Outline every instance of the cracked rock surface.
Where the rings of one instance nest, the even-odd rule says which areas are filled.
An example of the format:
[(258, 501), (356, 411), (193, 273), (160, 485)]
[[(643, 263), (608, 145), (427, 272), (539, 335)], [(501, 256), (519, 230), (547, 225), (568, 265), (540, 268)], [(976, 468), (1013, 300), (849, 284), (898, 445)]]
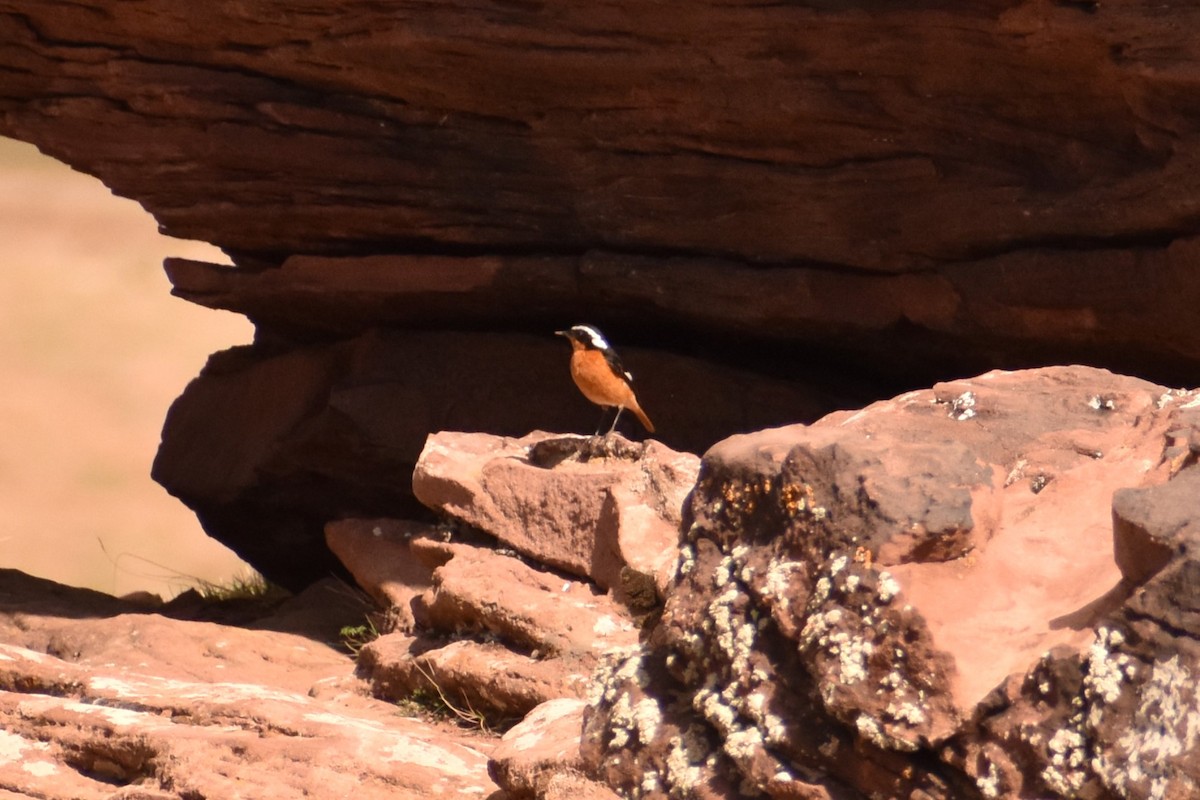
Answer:
[[(173, 619), (91, 592), (60, 587), (5, 570), (0, 583), (0, 794), (51, 800), (188, 799), (207, 797), (313, 798), (488, 797), (496, 788), (485, 772), (491, 741), (399, 715), (392, 705), (367, 697), (348, 657), (308, 635)], [(338, 602), (329, 594), (302, 609), (310, 619)]]
[[(641, 645), (599, 670), (582, 742), (588, 773), (632, 796), (911, 797), (1184, 797), (1194, 792), (1200, 767), (1196, 738), (1200, 716), (1191, 678), (1200, 666), (1194, 630), (1196, 520), (1192, 437), (1200, 418), (1200, 397), (1088, 367), (984, 374), (797, 426), (730, 438), (707, 452), (687, 513), (678, 573), (660, 622)], [(1114, 553), (1115, 544), (1137, 568), (1122, 570)]]

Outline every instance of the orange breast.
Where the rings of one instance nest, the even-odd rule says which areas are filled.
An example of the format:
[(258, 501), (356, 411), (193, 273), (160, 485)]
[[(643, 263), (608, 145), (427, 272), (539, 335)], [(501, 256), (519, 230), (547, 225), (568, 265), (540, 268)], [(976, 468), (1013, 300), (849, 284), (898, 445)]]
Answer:
[(595, 350), (580, 349), (573, 352), (571, 360), (571, 374), (579, 389), (589, 400), (597, 405), (631, 407), (637, 404), (632, 391), (623, 379), (615, 374), (602, 354)]

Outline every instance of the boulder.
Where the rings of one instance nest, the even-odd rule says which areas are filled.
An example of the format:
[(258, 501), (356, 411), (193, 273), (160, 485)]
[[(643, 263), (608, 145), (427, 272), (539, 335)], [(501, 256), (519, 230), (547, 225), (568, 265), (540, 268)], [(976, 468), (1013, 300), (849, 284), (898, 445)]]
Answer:
[(606, 786), (585, 777), (582, 773), (583, 766), (579, 750), (579, 740), (585, 704), (582, 700), (565, 698), (546, 702), (529, 713), (521, 723), (507, 732), (493, 751), (489, 763), (489, 772), (512, 800), (535, 798), (542, 800), (615, 800), (620, 796)]
[[(1189, 496), (1192, 468), (1170, 458), (1188, 434), (1197, 396), (1094, 369), (1069, 366), (1018, 373), (993, 372), (796, 426), (729, 438), (706, 453), (685, 520), (686, 541), (664, 613), (643, 647), (600, 668), (582, 744), (588, 774), (624, 792), (733, 796), (739, 789), (780, 797), (896, 796), (900, 797), (1187, 796), (1200, 763), (1187, 732), (1197, 705), (1184, 675), (1200, 669), (1184, 620), (1196, 604), (1188, 585), (1196, 510), (1167, 499)], [(1113, 496), (1122, 490), (1150, 493), (1142, 503), (1118, 502), (1118, 519), (1133, 525), (1134, 509), (1161, 509), (1137, 517), (1142, 536), (1117, 536), (1127, 552), (1149, 537), (1172, 550), (1167, 563), (1150, 570), (1159, 555), (1126, 557), (1141, 568), (1121, 570), (1114, 552)], [(1167, 762), (1156, 762), (1155, 736), (1162, 730), (1169, 741)]]
[(445, 432), (429, 437), (412, 477), (415, 497), (434, 510), (489, 533), (508, 546), (540, 562), (592, 580), (603, 589), (621, 588), (623, 569), (649, 577), (661, 592), (665, 588), (674, 566), (683, 502), (696, 480), (699, 459), (692, 454), (676, 452), (653, 440), (636, 445), (617, 435), (604, 438), (564, 437), (535, 432), (521, 439)]

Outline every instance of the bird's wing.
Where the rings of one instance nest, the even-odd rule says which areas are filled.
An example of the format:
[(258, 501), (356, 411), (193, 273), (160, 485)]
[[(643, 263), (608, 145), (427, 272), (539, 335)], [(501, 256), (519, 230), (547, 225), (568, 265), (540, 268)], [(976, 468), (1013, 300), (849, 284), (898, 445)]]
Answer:
[(632, 383), (633, 377), (623, 366), (618, 356), (614, 350), (610, 348), (606, 348), (601, 351), (606, 361), (615, 374), (624, 377), (627, 382)]

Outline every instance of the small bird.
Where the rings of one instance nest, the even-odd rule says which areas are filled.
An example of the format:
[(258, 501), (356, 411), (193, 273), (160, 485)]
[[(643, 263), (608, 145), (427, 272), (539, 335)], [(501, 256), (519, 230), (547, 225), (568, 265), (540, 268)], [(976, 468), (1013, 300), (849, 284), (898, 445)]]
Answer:
[(587, 399), (601, 407), (617, 407), (617, 413), (608, 432), (613, 431), (623, 410), (628, 409), (635, 414), (647, 431), (653, 433), (655, 429), (650, 420), (640, 406), (632, 388), (632, 375), (624, 369), (616, 353), (598, 330), (590, 325), (576, 325), (569, 329), (555, 332), (570, 341), (573, 349), (570, 365), (571, 374), (577, 386)]

